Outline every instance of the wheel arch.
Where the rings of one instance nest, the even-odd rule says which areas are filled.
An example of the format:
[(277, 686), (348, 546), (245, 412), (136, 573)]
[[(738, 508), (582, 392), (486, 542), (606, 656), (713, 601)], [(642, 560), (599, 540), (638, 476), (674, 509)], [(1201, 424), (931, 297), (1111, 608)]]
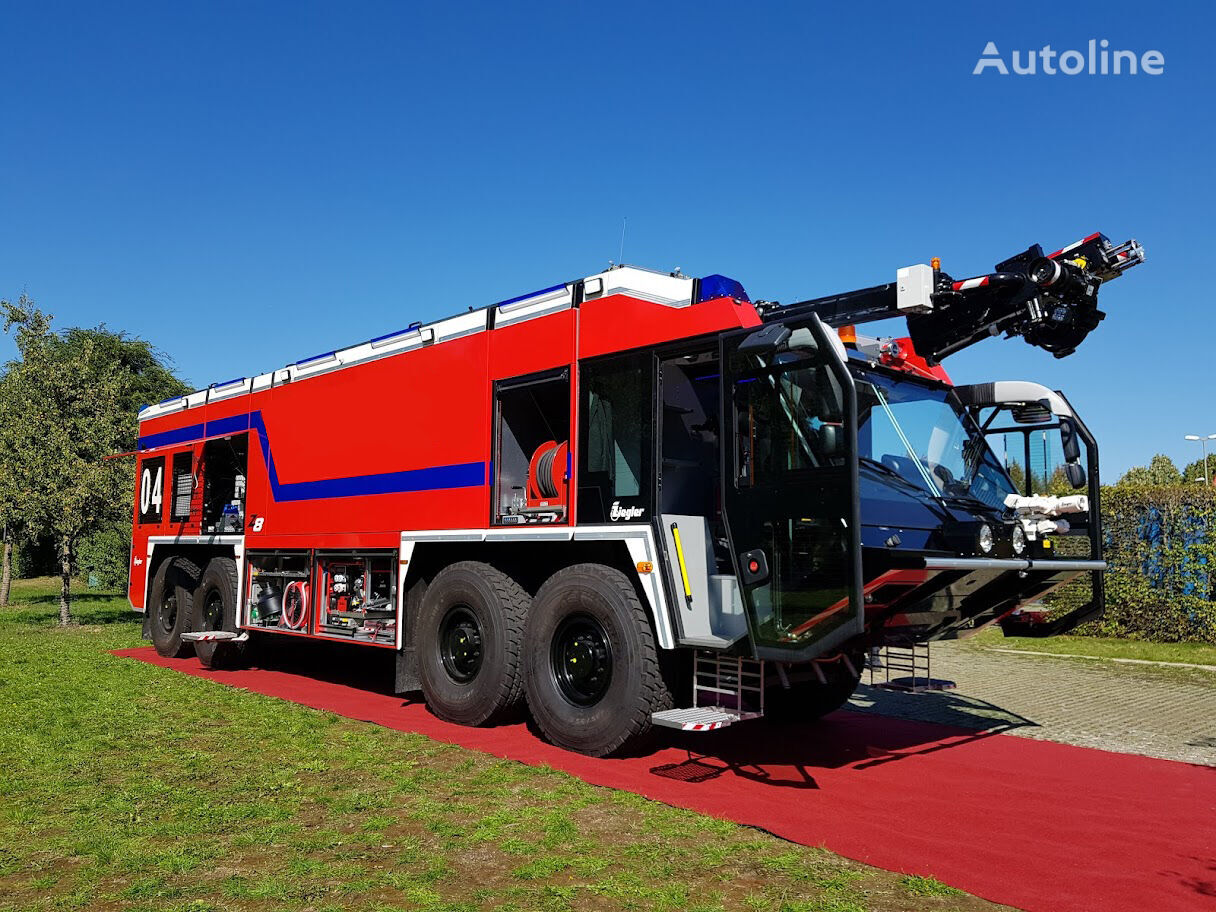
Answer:
[[(622, 572), (634, 587), (639, 600), (646, 607), (656, 644), (663, 650), (673, 650), (677, 644), (659, 576), (658, 558), (650, 529), (641, 527), (636, 530), (612, 529), (563, 530), (569, 535), (560, 539), (527, 537), (527, 533), (505, 534), (498, 540), (487, 540), (487, 532), (428, 533), (425, 538), (403, 533), (403, 545), (412, 545), (402, 593), (407, 593), (419, 582), (429, 582), (444, 567), (456, 562), (472, 560), (487, 563), (516, 580), (531, 595), (535, 595), (543, 583), (561, 569), (578, 564), (591, 563), (604, 565)], [(650, 572), (639, 571), (639, 563), (650, 563)], [(408, 617), (404, 622), (407, 632), (410, 626)]]
[(242, 549), (239, 543), (208, 543), (166, 539), (162, 540), (150, 539), (149, 544), (148, 569), (144, 585), (145, 618), (150, 604), (151, 589), (156, 573), (165, 562), (174, 558), (183, 557), (191, 561), (204, 571), (210, 559), (217, 557), (227, 557), (236, 560), (238, 569), (238, 578), (242, 578)]

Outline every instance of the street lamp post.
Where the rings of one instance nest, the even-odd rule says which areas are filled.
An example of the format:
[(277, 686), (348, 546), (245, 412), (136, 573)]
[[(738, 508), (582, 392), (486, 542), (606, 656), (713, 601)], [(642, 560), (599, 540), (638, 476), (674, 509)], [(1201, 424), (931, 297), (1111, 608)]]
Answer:
[(1203, 454), (1204, 470), (1204, 480), (1205, 486), (1210, 484), (1210, 477), (1208, 471), (1208, 466), (1206, 444), (1208, 440), (1216, 440), (1216, 434), (1206, 435), (1207, 436), (1191, 435), (1185, 435), (1185, 440), (1200, 442)]

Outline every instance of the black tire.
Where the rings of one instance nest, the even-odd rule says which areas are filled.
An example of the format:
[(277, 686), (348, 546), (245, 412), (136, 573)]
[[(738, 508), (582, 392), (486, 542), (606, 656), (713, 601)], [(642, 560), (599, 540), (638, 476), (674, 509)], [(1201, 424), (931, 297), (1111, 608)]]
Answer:
[(525, 677), (528, 706), (541, 732), (555, 745), (592, 756), (605, 756), (636, 750), (651, 732), (651, 713), (672, 707), (671, 693), (664, 681), (647, 613), (628, 578), (621, 571), (599, 564), (579, 564), (558, 571), (541, 587), (534, 601), (525, 634)]
[[(195, 631), (214, 630), (237, 631), (237, 599), (238, 575), (236, 562), (232, 558), (218, 557), (209, 562), (193, 594), (192, 603), (191, 629)], [(220, 641), (200, 641), (195, 643), (195, 653), (205, 668), (228, 668), (239, 664), (245, 644)]]
[(146, 610), (149, 615), (149, 630), (152, 642), (160, 656), (177, 658), (186, 657), (193, 652), (193, 644), (181, 641), (182, 634), (191, 630), (192, 610), (192, 596), (200, 576), (199, 567), (182, 557), (173, 557), (162, 562), (154, 577)]
[(446, 566), (426, 587), (413, 633), (423, 694), (431, 711), (440, 718), (463, 725), (480, 726), (504, 720), (516, 714), (522, 705), (522, 680), (520, 654), (524, 625), (531, 599), (515, 580), (486, 563), (467, 561)]
[(779, 723), (803, 723), (816, 721), (845, 705), (859, 685), (864, 661), (864, 654), (849, 655), (854, 673), (849, 672), (848, 665), (842, 660), (830, 663), (820, 663), (827, 683), (819, 681), (816, 675), (814, 679), (792, 681), (788, 691), (778, 683), (770, 685), (766, 694), (765, 717)]

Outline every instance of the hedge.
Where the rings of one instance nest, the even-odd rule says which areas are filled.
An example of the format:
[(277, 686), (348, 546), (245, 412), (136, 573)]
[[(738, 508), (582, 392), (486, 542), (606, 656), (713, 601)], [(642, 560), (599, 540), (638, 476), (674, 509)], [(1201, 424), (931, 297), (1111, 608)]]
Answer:
[[(1216, 602), (1211, 569), (1216, 561), (1216, 490), (1198, 485), (1154, 486), (1120, 485), (1104, 489), (1102, 508), (1104, 555), (1110, 568), (1106, 575), (1106, 611), (1102, 619), (1077, 629), (1076, 633), (1168, 642), (1195, 641), (1216, 642)], [(1046, 600), (1056, 614), (1089, 600), (1089, 581), (1085, 577), (1067, 585)]]

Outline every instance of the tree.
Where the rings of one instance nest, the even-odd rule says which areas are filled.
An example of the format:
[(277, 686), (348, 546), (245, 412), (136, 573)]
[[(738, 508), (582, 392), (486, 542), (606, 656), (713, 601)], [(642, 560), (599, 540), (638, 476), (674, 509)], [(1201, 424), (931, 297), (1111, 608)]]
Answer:
[(109, 526), (129, 524), (133, 469), (129, 461), (106, 457), (135, 449), (138, 406), (187, 391), (148, 342), (100, 327), (52, 332), (50, 315), (42, 314), (24, 294), (17, 303), (0, 302), (5, 332), (14, 330), (20, 357), (9, 364), (0, 387), (0, 472), (21, 483), (10, 485), (11, 508), (30, 535), (46, 534), (54, 540), (61, 579), (60, 624), (71, 623), (71, 582), (76, 550), (83, 536)]
[(1150, 485), (1154, 486), (1177, 485), (1183, 483), (1183, 476), (1169, 457), (1163, 454), (1155, 454), (1148, 467), (1134, 467), (1130, 469), (1119, 479), (1118, 484), (1125, 485)]
[[(1205, 481), (1205, 468), (1204, 459), (1201, 458), (1187, 465), (1182, 472), (1183, 482), (1189, 484)], [(1216, 453), (1209, 456), (1206, 469), (1206, 474), (1209, 484), (1216, 483)]]
[[(2, 562), (0, 562), (0, 609), (8, 605), (11, 588), (13, 549), (16, 522), (8, 501), (8, 489), (11, 484), (4, 466), (0, 464), (0, 549), (2, 549)], [(4, 378), (0, 378), (1, 386)]]
[(1016, 461), (1011, 461), (1007, 468), (1016, 490), (1020, 494), (1025, 493), (1026, 487), (1026, 474), (1021, 464)]

